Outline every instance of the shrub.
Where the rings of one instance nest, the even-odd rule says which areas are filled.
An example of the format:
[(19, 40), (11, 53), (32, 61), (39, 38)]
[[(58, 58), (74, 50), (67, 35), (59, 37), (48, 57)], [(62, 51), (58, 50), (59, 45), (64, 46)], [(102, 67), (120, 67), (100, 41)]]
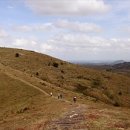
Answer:
[(64, 79), (64, 76), (61, 76), (61, 79)]
[(40, 84), (46, 86), (46, 84), (44, 82), (40, 82)]
[(79, 83), (77, 84), (76, 85), (76, 91), (79, 92), (84, 93), (87, 88), (87, 87)]
[(24, 107), (20, 109), (16, 112), (18, 114), (23, 113), (28, 110), (29, 110), (29, 107)]
[(61, 72), (62, 73), (64, 74), (65, 73), (62, 69)]
[(48, 66), (52, 65), (50, 64), (52, 63), (48, 63)]
[(59, 64), (55, 62), (53, 64), (54, 67), (58, 68)]
[(86, 80), (91, 80), (91, 79), (87, 77)]
[(111, 72), (112, 70), (113, 69), (110, 68), (106, 69), (106, 71)]
[(78, 79), (84, 79), (84, 76), (82, 75), (77, 76)]
[(111, 90), (107, 90), (105, 93), (107, 97), (111, 99), (112, 101), (114, 98), (114, 92)]
[(120, 105), (116, 100), (113, 105), (116, 107), (119, 107)]
[(108, 79), (112, 79), (110, 78), (112, 77), (104, 75), (104, 78)]
[(122, 94), (121, 90), (118, 94), (119, 95), (121, 96)]
[(102, 86), (102, 82), (101, 79), (97, 78), (92, 81), (92, 86), (95, 87)]
[(39, 74), (37, 71), (36, 73), (37, 77)]
[(17, 53), (16, 52), (15, 57), (19, 57), (20, 55), (21, 54)]
[(61, 66), (62, 65), (65, 63), (61, 62)]

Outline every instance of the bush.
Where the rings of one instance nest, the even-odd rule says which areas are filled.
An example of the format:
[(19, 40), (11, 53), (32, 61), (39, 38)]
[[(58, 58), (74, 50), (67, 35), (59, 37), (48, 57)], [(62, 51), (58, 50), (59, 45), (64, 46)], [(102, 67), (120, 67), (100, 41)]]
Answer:
[(54, 67), (58, 68), (59, 64), (55, 62), (53, 64)]
[(61, 66), (62, 65), (65, 63), (61, 62)]
[(23, 113), (28, 110), (29, 110), (29, 107), (24, 107), (20, 109), (16, 112), (18, 114)]
[(62, 69), (61, 72), (62, 73), (64, 74), (65, 73)]
[(107, 90), (105, 93), (107, 97), (111, 99), (112, 101), (114, 98), (114, 92), (111, 90)]
[(95, 87), (102, 86), (102, 82), (101, 79), (97, 78), (98, 79), (94, 79), (92, 82), (92, 86)]
[(61, 79), (64, 79), (64, 76), (61, 76)]
[(17, 53), (16, 52), (15, 57), (19, 57), (20, 55), (21, 54)]
[(108, 69), (106, 69), (106, 71), (111, 72), (113, 70), (110, 68)]
[(79, 92), (84, 93), (87, 88), (87, 87), (79, 83), (77, 84), (76, 85), (76, 91)]
[(52, 65), (50, 64), (52, 63), (48, 63), (48, 66)]
[(39, 74), (37, 71), (36, 73), (37, 77)]
[(119, 95), (121, 96), (122, 94), (121, 90), (118, 94)]
[(82, 75), (77, 76), (78, 79), (84, 79), (84, 76)]
[(115, 107), (119, 107), (121, 105), (119, 103), (115, 101), (115, 103), (113, 104)]

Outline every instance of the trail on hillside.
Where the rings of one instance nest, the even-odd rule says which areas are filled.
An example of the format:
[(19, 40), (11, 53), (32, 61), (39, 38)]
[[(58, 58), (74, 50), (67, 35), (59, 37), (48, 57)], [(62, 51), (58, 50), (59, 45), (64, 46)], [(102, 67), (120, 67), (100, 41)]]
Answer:
[(5, 73), (12, 78), (20, 81), (38, 90), (44, 94), (46, 95), (50, 95), (49, 94), (45, 92), (45, 91), (34, 85), (22, 79), (20, 79), (20, 78), (13, 75), (9, 73)]
[[(11, 74), (7, 72), (5, 72), (6, 74), (7, 75), (12, 78), (20, 81), (36, 89), (41, 92), (45, 95), (50, 96), (50, 94), (46, 92), (42, 89), (24, 80)], [(61, 100), (69, 103), (70, 101), (63, 99)], [(57, 99), (57, 97), (53, 96), (51, 97)]]
[[(76, 106), (72, 108), (72, 109), (68, 111), (59, 119), (51, 121), (45, 123), (43, 127), (41, 127), (42, 129), (43, 130), (52, 130), (54, 129), (61, 130), (59, 129), (64, 130), (70, 130), (79, 128), (83, 128), (85, 126), (80, 125), (81, 122), (85, 120), (84, 114), (83, 113), (85, 109), (85, 106), (76, 104), (77, 105), (73, 105)], [(6, 75), (12, 78), (20, 81), (36, 89), (44, 94), (48, 96), (50, 96), (49, 94), (42, 89), (32, 84), (24, 79), (23, 79), (17, 75), (16, 77), (15, 73), (13, 73), (9, 72), (12, 71), (12, 68), (9, 68), (6, 66), (1, 65), (1, 67)], [(60, 100), (58, 101), (64, 101), (68, 103), (72, 103), (71, 102), (65, 99)], [(53, 96), (51, 97), (57, 99), (57, 97)], [(40, 130), (38, 129), (36, 128), (36, 130)], [(40, 125), (42, 126), (44, 124)], [(8, 71), (9, 70), (11, 71)]]
[[(59, 100), (59, 102), (62, 101), (68, 102), (68, 104), (72, 105), (71, 109), (67, 108), (66, 112), (61, 115), (60, 116), (59, 118), (55, 119), (51, 119), (45, 122), (41, 122), (38, 124), (33, 124), (35, 125), (31, 127), (33, 128), (25, 129), (27, 128), (15, 129), (18, 130), (129, 130), (130, 128), (130, 115), (129, 111), (127, 112), (120, 110), (112, 109), (108, 108), (98, 107), (95, 108), (91, 106), (80, 104), (75, 104), (65, 99), (61, 99), (63, 100)], [(18, 72), (17, 76), (16, 73), (10, 73), (18, 70), (14, 70), (6, 66), (4, 66), (0, 64), (0, 69), (7, 75), (12, 78), (20, 81), (34, 88), (39, 91), (45, 95), (50, 96), (47, 92), (37, 86), (32, 84), (30, 81), (26, 80), (26, 78), (22, 78), (22, 77), (20, 74), (24, 75), (24, 73), (18, 71)], [(53, 96), (52, 97), (58, 100), (57, 97)], [(38, 82), (41, 82), (41, 80), (38, 80)], [(52, 84), (48, 84), (49, 87)], [(32, 80), (34, 79), (33, 77)]]
[[(7, 66), (4, 66), (4, 65), (0, 64), (0, 67), (4, 72), (8, 76), (12, 78), (20, 81), (36, 89), (45, 95), (47, 96), (50, 96), (51, 95), (42, 89), (38, 87), (36, 85), (33, 85), (33, 84), (25, 80), (26, 80), (21, 78), (21, 77), (15, 75), (16, 74), (10, 73), (10, 71), (18, 71), (18, 73), (21, 73), (21, 71), (18, 71), (18, 70), (14, 70), (11, 68)], [(64, 101), (70, 103), (71, 102), (65, 99), (62, 99), (62, 101)], [(46, 82), (46, 84), (49, 86), (51, 85), (50, 83)], [(56, 96), (52, 96), (52, 98), (54, 98), (57, 99), (57, 97)], [(39, 80), (39, 83), (41, 80), (40, 79), (36, 79)], [(43, 82), (43, 81), (42, 81)]]
[[(50, 95), (49, 94), (45, 92), (45, 91), (34, 85), (18, 77), (17, 77), (14, 75), (10, 73), (9, 72), (8, 70), (4, 69), (4, 73), (8, 76), (12, 78), (20, 81), (38, 90), (44, 94), (46, 95)], [(3, 65), (0, 64), (1, 68), (3, 68)], [(6, 66), (6, 68), (7, 68), (7, 67)]]
[(63, 117), (59, 118), (59, 119), (47, 122), (43, 127), (43, 130), (82, 130), (80, 129), (84, 130), (88, 130), (88, 127), (86, 123), (85, 124), (86, 118), (84, 113), (86, 110), (86, 106), (82, 105), (74, 105), (74, 107), (63, 115)]
[[(87, 105), (81, 104), (72, 104), (72, 108), (67, 110), (62, 116), (56, 119), (49, 120), (44, 123), (35, 124), (30, 130), (130, 130), (130, 122), (129, 118), (130, 114), (127, 112), (121, 113), (121, 111), (119, 110), (107, 108), (103, 108), (95, 107)], [(30, 129), (26, 129), (24, 130), (28, 130)]]

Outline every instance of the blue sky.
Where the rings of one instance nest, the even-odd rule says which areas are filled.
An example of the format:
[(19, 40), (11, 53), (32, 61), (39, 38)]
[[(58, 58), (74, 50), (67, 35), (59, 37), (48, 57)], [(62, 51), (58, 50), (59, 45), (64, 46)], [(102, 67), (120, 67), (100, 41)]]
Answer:
[(4, 47), (21, 48), (25, 49), (32, 50), (43, 53), (65, 60), (83, 61), (102, 60), (119, 60), (121, 59), (130, 61), (130, 0), (0, 0), (0, 46)]

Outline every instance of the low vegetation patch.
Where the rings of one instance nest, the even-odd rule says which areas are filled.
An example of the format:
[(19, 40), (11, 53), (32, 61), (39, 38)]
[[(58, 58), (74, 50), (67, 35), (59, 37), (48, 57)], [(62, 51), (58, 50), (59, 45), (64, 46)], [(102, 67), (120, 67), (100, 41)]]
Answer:
[(58, 68), (59, 66), (59, 64), (55, 62), (53, 64), (54, 67)]
[(97, 87), (101, 87), (102, 86), (102, 82), (100, 78), (95, 78), (97, 79), (93, 79), (92, 82), (92, 87), (97, 88)]
[(20, 57), (20, 54), (19, 53), (15, 53), (15, 57)]

